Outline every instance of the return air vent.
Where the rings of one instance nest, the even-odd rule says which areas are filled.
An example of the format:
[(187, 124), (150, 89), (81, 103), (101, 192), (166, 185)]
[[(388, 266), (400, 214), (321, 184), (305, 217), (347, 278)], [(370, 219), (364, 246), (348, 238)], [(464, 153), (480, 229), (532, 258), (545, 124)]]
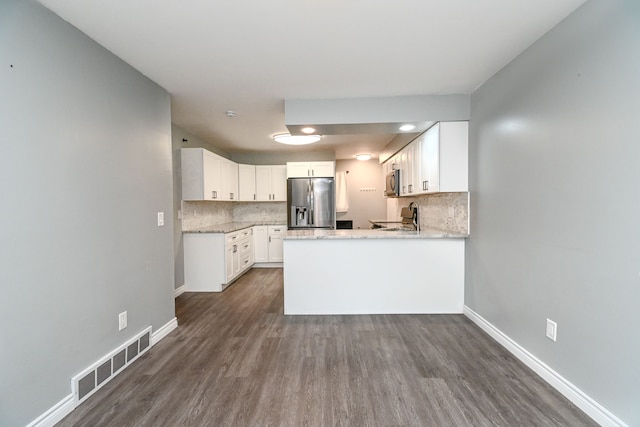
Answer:
[(101, 359), (77, 375), (72, 378), (72, 388), (76, 406), (87, 398), (145, 353), (150, 347), (151, 327), (148, 328)]

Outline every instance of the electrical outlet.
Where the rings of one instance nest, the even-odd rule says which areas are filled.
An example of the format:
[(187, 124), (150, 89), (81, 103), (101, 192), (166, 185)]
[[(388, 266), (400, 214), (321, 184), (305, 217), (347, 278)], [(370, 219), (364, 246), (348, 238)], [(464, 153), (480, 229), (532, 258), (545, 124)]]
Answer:
[(262, 209), (261, 211), (261, 215), (264, 216), (266, 216), (266, 210)]
[(556, 342), (557, 336), (557, 323), (549, 319), (547, 319), (546, 330), (546, 337), (550, 339), (555, 342)]
[(178, 210), (177, 215), (178, 219), (182, 219), (182, 210)]
[(127, 327), (127, 311), (123, 311), (125, 312), (120, 313), (118, 317), (119, 323), (119, 332)]
[(455, 206), (449, 206), (448, 209), (448, 217), (451, 218), (455, 217)]
[(164, 212), (158, 212), (157, 215), (157, 226), (164, 226)]

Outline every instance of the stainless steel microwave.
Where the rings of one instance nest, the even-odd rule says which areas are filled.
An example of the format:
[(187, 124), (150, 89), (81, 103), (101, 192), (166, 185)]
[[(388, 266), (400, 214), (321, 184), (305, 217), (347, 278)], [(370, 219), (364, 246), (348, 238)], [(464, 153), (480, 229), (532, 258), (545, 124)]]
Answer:
[(385, 196), (390, 197), (395, 197), (400, 196), (400, 170), (393, 170), (387, 174), (385, 181), (386, 183)]

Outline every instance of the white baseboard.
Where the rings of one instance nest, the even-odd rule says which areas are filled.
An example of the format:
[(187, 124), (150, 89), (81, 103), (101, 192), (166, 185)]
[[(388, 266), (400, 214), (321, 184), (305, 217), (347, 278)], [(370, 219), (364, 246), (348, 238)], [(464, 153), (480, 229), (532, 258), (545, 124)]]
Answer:
[(151, 338), (151, 346), (153, 346), (158, 342), (168, 335), (172, 331), (177, 328), (178, 324), (177, 322), (177, 318), (174, 318), (161, 327), (156, 331), (152, 333)]
[(183, 294), (186, 290), (186, 284), (183, 284), (183, 285), (175, 289), (174, 294), (174, 298), (176, 298)]
[(283, 268), (283, 263), (281, 262), (279, 263), (276, 262), (272, 263), (254, 263), (252, 267), (253, 268)]
[(74, 394), (70, 394), (63, 399), (40, 416), (27, 425), (27, 427), (52, 427), (73, 411), (75, 407)]
[(505, 334), (481, 316), (465, 305), (463, 311), (468, 318), (499, 343), (553, 387), (603, 427), (629, 427), (625, 423), (543, 362)]

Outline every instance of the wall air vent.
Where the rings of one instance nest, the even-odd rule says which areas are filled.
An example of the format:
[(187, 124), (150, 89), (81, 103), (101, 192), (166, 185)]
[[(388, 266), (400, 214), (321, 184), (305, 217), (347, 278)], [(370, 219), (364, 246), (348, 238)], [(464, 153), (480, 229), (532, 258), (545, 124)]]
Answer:
[(151, 328), (150, 326), (143, 331), (105, 356), (77, 375), (72, 378), (72, 389), (75, 401), (74, 405), (76, 406), (89, 397), (109, 381), (146, 352), (150, 348)]

